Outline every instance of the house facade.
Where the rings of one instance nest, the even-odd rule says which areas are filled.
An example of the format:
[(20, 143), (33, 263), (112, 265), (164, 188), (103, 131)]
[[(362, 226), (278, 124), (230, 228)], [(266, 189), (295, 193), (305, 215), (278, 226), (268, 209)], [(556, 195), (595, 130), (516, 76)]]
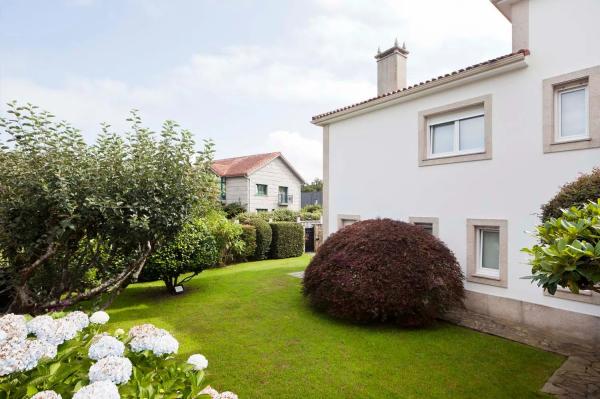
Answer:
[(419, 224), (437, 236), (455, 253), (466, 277), (466, 307), (477, 313), (545, 330), (564, 338), (600, 345), (600, 295), (587, 292), (577, 295), (562, 291), (552, 297), (523, 277), (529, 275), (528, 256), (519, 250), (535, 242), (528, 233), (539, 223), (540, 206), (554, 196), (561, 186), (600, 165), (600, 46), (596, 40), (600, 35), (600, 0), (492, 0), (492, 4), (512, 23), (512, 53), (411, 86), (406, 86), (407, 49), (398, 45), (377, 54), (378, 96), (366, 101), (313, 117), (313, 123), (323, 127), (324, 167), (324, 236), (358, 220), (385, 217)]
[(213, 162), (212, 169), (220, 177), (221, 185), (220, 199), (225, 204), (238, 203), (245, 207), (248, 212), (266, 212), (282, 208), (293, 210), (300, 210), (301, 186), (304, 182), (301, 176), (284, 157), (280, 152), (260, 154), (217, 160)]

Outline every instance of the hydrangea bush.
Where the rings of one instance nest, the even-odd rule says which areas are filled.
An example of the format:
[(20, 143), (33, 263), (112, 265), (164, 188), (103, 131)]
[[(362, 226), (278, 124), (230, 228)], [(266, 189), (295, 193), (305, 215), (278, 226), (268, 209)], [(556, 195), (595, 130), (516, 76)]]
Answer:
[(18, 398), (51, 399), (187, 398), (236, 399), (237, 395), (228, 391), (220, 393), (209, 386), (203, 387), (204, 370), (208, 367), (208, 361), (203, 355), (193, 354), (185, 364), (175, 357), (179, 346), (178, 341), (167, 331), (148, 324), (133, 327), (127, 334), (121, 329), (117, 329), (113, 335), (107, 334), (103, 325), (109, 321), (109, 315), (104, 312), (97, 312), (88, 317), (85, 313), (79, 311), (66, 314), (42, 315), (29, 319), (22, 315), (8, 314), (0, 318), (0, 399)]

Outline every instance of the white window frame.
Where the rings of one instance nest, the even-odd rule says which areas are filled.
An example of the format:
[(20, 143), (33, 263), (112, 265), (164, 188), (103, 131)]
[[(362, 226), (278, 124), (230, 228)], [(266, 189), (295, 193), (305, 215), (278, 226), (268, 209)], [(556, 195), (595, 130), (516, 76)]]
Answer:
[[(472, 109), (440, 116), (427, 118), (428, 139), (427, 150), (427, 158), (432, 159), (448, 157), (460, 155), (465, 155), (485, 153), (485, 112), (483, 108), (478, 106), (476, 109)], [(469, 119), (479, 117), (484, 118), (484, 128), (482, 132), (483, 144), (482, 148), (467, 150), (460, 150), (460, 121)], [(433, 151), (433, 136), (434, 126), (444, 124), (454, 122), (453, 143), (453, 151), (434, 154)]]
[(501, 277), (500, 276), (500, 266), (501, 262), (500, 258), (501, 254), (499, 249), (498, 257), (499, 268), (495, 269), (487, 268), (483, 266), (483, 240), (484, 232), (497, 232), (500, 240), (500, 228), (492, 226), (476, 226), (477, 244), (477, 255), (476, 274), (486, 276), (497, 278)]
[[(562, 143), (585, 140), (590, 140), (589, 119), (589, 92), (588, 81), (583, 82), (578, 82), (560, 87), (555, 90), (555, 98), (554, 96), (556, 121), (555, 122), (555, 142)], [(570, 136), (562, 136), (561, 110), (562, 100), (561, 94), (582, 90), (580, 89), (584, 88), (585, 104), (585, 131), (584, 135)]]

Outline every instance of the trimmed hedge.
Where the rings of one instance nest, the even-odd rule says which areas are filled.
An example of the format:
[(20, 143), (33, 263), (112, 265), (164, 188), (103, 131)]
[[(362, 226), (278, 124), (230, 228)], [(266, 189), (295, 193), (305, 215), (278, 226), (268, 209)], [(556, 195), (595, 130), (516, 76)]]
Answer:
[(304, 251), (304, 229), (301, 224), (293, 222), (275, 222), (270, 224), (273, 233), (270, 254), (271, 259), (278, 259), (294, 257), (302, 255)]
[(259, 260), (267, 259), (270, 249), (272, 238), (272, 229), (268, 222), (264, 220), (259, 216), (247, 214), (240, 218), (240, 222), (255, 227), (256, 231), (256, 247), (252, 259)]
[(576, 180), (561, 187), (560, 191), (547, 203), (542, 206), (542, 213), (541, 218), (542, 222), (547, 221), (553, 217), (558, 219), (562, 214), (561, 209), (567, 209), (573, 206), (585, 206), (589, 201), (596, 202), (600, 197), (600, 168), (595, 168), (591, 173), (582, 175)]
[(321, 246), (305, 271), (302, 290), (312, 306), (336, 318), (358, 323), (379, 322), (392, 322), (403, 326), (414, 327), (430, 324), (451, 307), (461, 304), (464, 293), (461, 268), (453, 253), (438, 239), (418, 226), (389, 219), (360, 221), (344, 228), (330, 236)]
[(242, 225), (243, 232), (240, 238), (244, 241), (245, 244), (243, 254), (242, 252), (240, 261), (244, 261), (254, 256), (256, 250), (257, 244), (257, 229), (253, 225)]

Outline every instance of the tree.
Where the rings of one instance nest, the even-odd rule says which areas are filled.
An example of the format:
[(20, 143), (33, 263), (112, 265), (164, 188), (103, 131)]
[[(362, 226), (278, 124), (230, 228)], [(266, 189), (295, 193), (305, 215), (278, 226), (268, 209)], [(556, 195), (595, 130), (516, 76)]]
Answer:
[(319, 192), (323, 190), (323, 182), (320, 178), (315, 178), (312, 183), (304, 184), (303, 183), (301, 192)]
[[(168, 291), (175, 293), (175, 287), (188, 281), (205, 269), (216, 265), (219, 261), (220, 252), (216, 241), (204, 220), (197, 218), (185, 226), (175, 239), (159, 248), (149, 259), (143, 272), (146, 279), (151, 280), (163, 280)], [(180, 276), (186, 273), (190, 273), (184, 278), (180, 280)]]
[[(173, 240), (193, 215), (201, 214), (216, 205), (218, 186), (210, 167), (214, 150), (212, 142), (205, 142), (203, 150), (196, 154), (191, 132), (181, 129), (174, 121), (165, 121), (159, 135), (142, 126), (140, 117), (133, 111), (129, 120), (132, 130), (123, 137), (111, 132), (109, 125), (103, 125), (101, 134), (94, 145), (86, 144), (80, 132), (65, 122), (56, 122), (54, 116), (31, 105), (20, 106), (13, 102), (9, 104), (8, 117), (0, 118), (0, 190), (0, 251), (6, 262), (4, 292), (10, 295), (9, 312), (38, 313), (47, 310), (61, 309), (106, 294), (106, 305), (129, 283), (136, 280), (148, 259), (158, 246)], [(83, 281), (91, 275), (95, 276), (91, 287)]]

